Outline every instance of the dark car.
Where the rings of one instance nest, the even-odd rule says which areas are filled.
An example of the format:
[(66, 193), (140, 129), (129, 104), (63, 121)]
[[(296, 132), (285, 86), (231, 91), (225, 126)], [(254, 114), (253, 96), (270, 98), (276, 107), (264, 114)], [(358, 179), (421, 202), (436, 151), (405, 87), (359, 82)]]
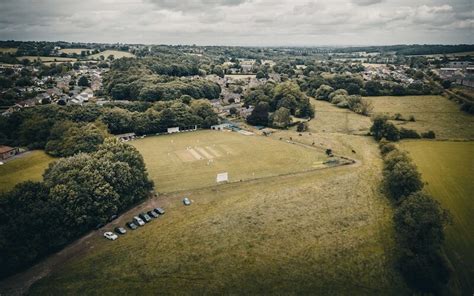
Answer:
[(152, 211), (148, 211), (147, 214), (152, 218), (157, 218), (159, 217), (159, 213), (158, 215), (155, 211), (151, 210)]
[(164, 209), (160, 208), (155, 208), (154, 210), (157, 214), (162, 215), (165, 213)]
[(115, 232), (122, 235), (126, 233), (126, 229), (122, 227), (116, 227), (114, 230)]
[(102, 223), (100, 223), (96, 225), (95, 228), (97, 230), (103, 227), (104, 226), (106, 225)]
[(109, 219), (109, 221), (112, 221), (118, 218), (118, 215), (112, 215)]
[(146, 213), (143, 213), (139, 214), (139, 217), (147, 223), (151, 221), (151, 217), (147, 214)]
[(135, 223), (131, 222), (127, 222), (126, 225), (126, 226), (132, 230), (134, 230), (138, 228), (138, 227)]

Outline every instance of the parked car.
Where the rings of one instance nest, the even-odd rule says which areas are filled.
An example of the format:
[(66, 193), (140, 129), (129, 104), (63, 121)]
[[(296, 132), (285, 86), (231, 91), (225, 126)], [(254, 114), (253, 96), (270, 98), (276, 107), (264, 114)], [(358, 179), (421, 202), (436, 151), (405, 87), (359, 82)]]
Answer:
[(112, 215), (109, 219), (109, 221), (112, 221), (118, 218), (118, 215)]
[(118, 237), (118, 236), (112, 232), (105, 232), (104, 235), (104, 237), (110, 240), (114, 240), (113, 241), (119, 238)]
[(191, 205), (191, 202), (189, 198), (185, 197), (183, 200), (183, 204), (186, 206)]
[(138, 226), (133, 222), (128, 222), (127, 221), (126, 226), (132, 230), (134, 230), (138, 228)]
[(141, 226), (145, 225), (145, 223), (140, 217), (136, 216), (133, 217), (133, 222), (137, 225)]
[(159, 217), (159, 213), (158, 215), (154, 210), (151, 210), (146, 213), (152, 218), (157, 218)]
[(95, 228), (97, 230), (103, 227), (105, 225), (102, 223), (100, 223), (96, 225)]
[(115, 232), (122, 235), (126, 233), (126, 229), (122, 227), (116, 227), (114, 230)]
[(166, 212), (161, 208), (155, 208), (154, 210), (157, 214), (162, 215)]
[(151, 217), (148, 214), (144, 213), (140, 213), (139, 216), (141, 219), (147, 223), (151, 221)]

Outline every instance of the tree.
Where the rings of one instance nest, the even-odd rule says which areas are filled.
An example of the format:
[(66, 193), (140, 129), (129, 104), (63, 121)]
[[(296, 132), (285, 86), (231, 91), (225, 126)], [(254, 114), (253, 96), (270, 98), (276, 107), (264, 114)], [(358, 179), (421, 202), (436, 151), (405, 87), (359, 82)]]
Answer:
[(371, 80), (372, 81), (368, 81), (365, 85), (365, 90), (368, 96), (375, 96), (380, 95), (381, 91), (383, 87), (381, 83), (377, 81)]
[(262, 79), (267, 77), (266, 76), (264, 72), (262, 71), (258, 71), (256, 74), (256, 78), (258, 79)]
[(284, 107), (280, 107), (273, 115), (273, 119), (272, 124), (275, 127), (280, 128), (284, 128), (288, 127), (291, 122), (290, 111), (290, 110)]
[(395, 225), (400, 243), (403, 247), (408, 249), (415, 253), (425, 253), (435, 251), (441, 248), (444, 240), (444, 228), (450, 221), (450, 215), (448, 211), (442, 208), (438, 201), (425, 193), (421, 192), (415, 192), (405, 198), (401, 204), (396, 210), (394, 216)]
[(78, 81), (78, 86), (87, 87), (91, 86), (90, 85), (90, 83), (87, 77), (85, 76), (81, 76)]
[(328, 101), (329, 100), (329, 96), (334, 90), (331, 86), (323, 84), (317, 89), (315, 95), (317, 100), (324, 100)]
[(392, 123), (388, 122), (388, 118), (385, 116), (377, 116), (372, 119), (373, 120), (373, 124), (370, 130), (371, 133), (377, 141), (379, 141), (383, 138), (384, 138), (390, 141), (398, 141), (400, 138), (399, 132), (398, 130)]
[(268, 103), (264, 102), (263, 102), (258, 103), (258, 104), (247, 118), (247, 122), (252, 125), (258, 125), (267, 126), (268, 124), (270, 107)]
[[(398, 201), (403, 199), (409, 195), (422, 189), (423, 185), (420, 174), (417, 170), (416, 166), (409, 161), (402, 161), (404, 160), (393, 163), (393, 165), (385, 165), (383, 172), (384, 180), (387, 191), (392, 198)], [(388, 161), (394, 152), (390, 152), (387, 156)]]

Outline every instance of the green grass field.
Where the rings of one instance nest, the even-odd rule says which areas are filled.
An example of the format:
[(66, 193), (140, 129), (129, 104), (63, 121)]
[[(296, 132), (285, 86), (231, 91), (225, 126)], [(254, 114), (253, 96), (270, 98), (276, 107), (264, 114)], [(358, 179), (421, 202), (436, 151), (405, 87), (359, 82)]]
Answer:
[(98, 54), (89, 55), (88, 58), (97, 60), (100, 59), (101, 54), (106, 60), (109, 55), (113, 55), (115, 59), (119, 58), (130, 57), (135, 57), (135, 55), (131, 53), (122, 51), (110, 50), (105, 50), (105, 51), (97, 53)]
[(138, 149), (145, 159), (148, 171), (159, 192), (168, 192), (216, 185), (216, 174), (223, 172), (229, 172), (229, 182), (279, 175), (294, 172), (311, 170), (320, 167), (327, 158), (325, 154), (321, 151), (303, 147), (277, 140), (258, 136), (246, 136), (233, 132), (200, 131), (170, 135), (149, 137), (129, 142)]
[[(168, 211), (164, 216), (137, 230), (126, 234), (113, 243), (101, 237), (104, 230), (96, 232), (84, 246), (87, 250), (85, 255), (76, 256), (48, 277), (36, 283), (29, 291), (29, 295), (102, 295), (123, 294), (160, 295), (179, 294), (242, 294), (247, 295), (272, 294), (375, 295), (407, 295), (408, 291), (393, 266), (395, 245), (391, 219), (392, 211), (389, 202), (379, 191), (381, 162), (375, 142), (369, 137), (343, 136), (340, 146), (366, 147), (357, 155), (362, 161), (360, 165), (339, 167), (302, 173), (228, 184), (161, 195), (116, 220), (110, 227), (123, 224), (139, 211), (154, 206), (162, 206)], [(234, 164), (233, 157), (265, 166), (265, 171), (279, 171), (282, 164), (287, 162), (287, 149), (296, 149), (292, 145), (281, 143), (276, 139), (219, 132), (202, 132), (152, 138), (131, 142), (143, 150), (149, 140), (150, 152), (161, 153), (197, 137), (208, 145), (223, 143), (234, 149), (235, 156), (229, 156), (227, 163)], [(164, 155), (153, 161), (154, 165), (167, 169), (160, 161), (170, 164), (177, 159), (173, 156), (169, 159)], [(304, 149), (298, 151), (300, 159), (307, 161), (313, 152)], [(194, 203), (188, 207), (182, 206), (181, 199), (187, 195)], [(192, 174), (199, 175), (208, 169), (197, 167)], [(259, 151), (269, 149), (275, 154), (266, 156)], [(145, 153), (146, 165), (151, 168), (150, 157)], [(267, 158), (265, 164), (260, 163), (260, 158)], [(186, 182), (184, 175), (178, 182)]]
[(474, 191), (474, 142), (407, 141), (400, 144), (403, 149), (408, 151), (422, 174), (423, 180), (427, 182), (426, 191), (441, 202), (442, 206), (450, 210), (453, 217), (453, 224), (447, 228), (446, 247), (447, 254), (455, 269), (455, 273), (460, 280), (463, 292), (466, 296), (474, 291), (474, 203), (472, 199)]
[(35, 151), (27, 152), (26, 154), (21, 156), (16, 159), (11, 160), (0, 166), (0, 192), (8, 191), (18, 183), (29, 180), (34, 181), (38, 181), (42, 180), (42, 176), (44, 171), (48, 166), (50, 162), (54, 161), (54, 159), (42, 151), (37, 150)]
[(419, 132), (425, 132), (429, 130), (434, 130), (438, 139), (474, 139), (474, 117), (459, 110), (460, 106), (456, 103), (441, 96), (403, 96), (399, 97), (393, 96), (386, 96), (382, 97), (365, 97), (373, 103), (374, 109), (372, 113), (393, 115), (399, 112), (404, 118), (408, 119), (410, 115), (415, 115), (416, 122), (402, 121), (392, 121), (399, 127), (414, 129)]
[(26, 59), (30, 61), (31, 62), (38, 60), (44, 63), (53, 63), (51, 62), (59, 63), (63, 63), (70, 62), (72, 63), (78, 60), (76, 58), (56, 57), (35, 56), (20, 56), (22, 57), (17, 57), (18, 60), (22, 61)]
[(0, 54), (15, 54), (17, 52), (18, 48), (0, 48)]

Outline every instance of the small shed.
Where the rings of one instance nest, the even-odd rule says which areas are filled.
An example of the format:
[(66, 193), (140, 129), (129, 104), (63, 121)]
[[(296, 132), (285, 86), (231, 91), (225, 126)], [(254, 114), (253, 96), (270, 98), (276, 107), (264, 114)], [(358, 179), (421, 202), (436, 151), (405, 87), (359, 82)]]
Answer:
[(0, 158), (1, 160), (5, 160), (12, 157), (17, 154), (18, 150), (19, 149), (7, 146), (0, 145)]
[(180, 130), (180, 128), (178, 127), (169, 127), (171, 128), (167, 128), (167, 132), (168, 134), (175, 133), (179, 132)]
[(124, 133), (126, 134), (122, 134), (116, 135), (117, 138), (122, 141), (129, 141), (135, 139), (136, 135), (135, 133)]

